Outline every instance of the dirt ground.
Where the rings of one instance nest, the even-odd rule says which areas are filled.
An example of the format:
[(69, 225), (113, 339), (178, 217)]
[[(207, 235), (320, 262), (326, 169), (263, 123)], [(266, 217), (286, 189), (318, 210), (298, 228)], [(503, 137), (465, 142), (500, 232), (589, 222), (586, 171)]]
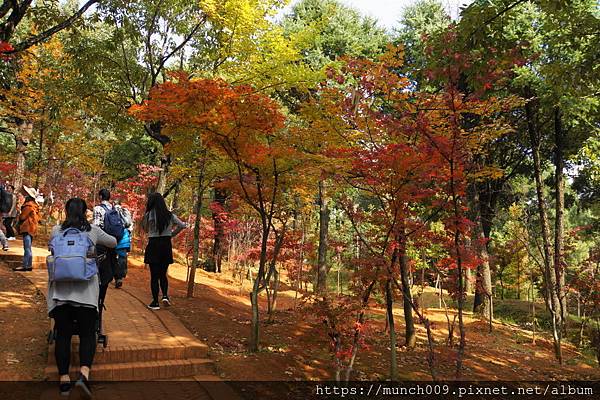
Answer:
[[(240, 285), (226, 272), (220, 275), (199, 271), (194, 299), (185, 298), (185, 268), (174, 264), (170, 269), (170, 294), (174, 304), (169, 310), (182, 320), (191, 332), (210, 346), (210, 357), (215, 360), (218, 374), (225, 380), (263, 381), (332, 380), (334, 370), (326, 331), (321, 322), (312, 314), (294, 310), (294, 292), (284, 286), (278, 301), (278, 309), (272, 322), (263, 322), (261, 326), (261, 351), (253, 354), (246, 351), (250, 329), (250, 304), (246, 286), (240, 290)], [(600, 380), (600, 370), (594, 363), (592, 357), (579, 352), (571, 345), (564, 345), (564, 365), (560, 366), (553, 358), (550, 337), (536, 338), (536, 343), (532, 344), (531, 333), (516, 326), (495, 323), (493, 333), (488, 333), (487, 324), (467, 314), (465, 318), (467, 343), (463, 379), (470, 380)], [(45, 340), (48, 323), (46, 316), (44, 298), (21, 274), (14, 274), (2, 265), (0, 272), (0, 380), (43, 380), (43, 369), (46, 364), (48, 347)], [(360, 350), (352, 378), (360, 380), (385, 380), (389, 373), (389, 346), (383, 310), (374, 308), (369, 313), (370, 335), (367, 342), (369, 350)], [(426, 313), (434, 325), (436, 374), (443, 379), (453, 379), (457, 348), (446, 347), (445, 340), (447, 335), (446, 318), (442, 310), (430, 308)], [(398, 346), (398, 368), (401, 379), (412, 380), (430, 379), (427, 361), (426, 335), (422, 326), (418, 326), (418, 346), (413, 350)], [(125, 283), (147, 291), (150, 301), (149, 274), (138, 259), (132, 258), (130, 271)], [(396, 320), (399, 336), (398, 343), (402, 343), (403, 319), (399, 309)]]
[(9, 270), (5, 264), (0, 263), (0, 381), (29, 380), (41, 380), (44, 376), (44, 369), (47, 365), (48, 349), (46, 334), (49, 326), (46, 314), (46, 304), (44, 295), (38, 292), (32, 284), (19, 273), (15, 273)]
[[(263, 322), (261, 326), (261, 351), (253, 354), (246, 351), (250, 329), (250, 304), (246, 289), (242, 290), (226, 271), (221, 275), (199, 271), (194, 299), (185, 298), (185, 284), (186, 268), (174, 264), (170, 269), (170, 292), (174, 305), (170, 309), (194, 334), (209, 345), (220, 376), (228, 380), (321, 380), (333, 378), (333, 367), (327, 334), (321, 322), (311, 315), (294, 310), (293, 290), (283, 291), (280, 295), (273, 323)], [(566, 344), (563, 349), (565, 362), (562, 367), (554, 360), (550, 338), (537, 335), (536, 343), (532, 344), (531, 332), (512, 325), (494, 324), (493, 333), (488, 333), (488, 324), (467, 314), (465, 318), (467, 346), (465, 352), (463, 380), (544, 380), (555, 379), (600, 380), (600, 369), (594, 365), (591, 357), (577, 351), (573, 346)], [(383, 309), (372, 309), (369, 323), (373, 333), (368, 340), (369, 350), (359, 352), (352, 379), (383, 380), (389, 376), (389, 345)], [(434, 325), (436, 374), (443, 379), (454, 379), (457, 348), (446, 347), (447, 328), (444, 310), (430, 309), (426, 313)], [(422, 326), (418, 326), (418, 346), (413, 350), (398, 346), (398, 368), (401, 379), (412, 380), (431, 379), (427, 362), (426, 332)], [(149, 291), (149, 274), (147, 270), (132, 267), (126, 283)], [(398, 311), (396, 320), (399, 344), (403, 343), (403, 315)]]

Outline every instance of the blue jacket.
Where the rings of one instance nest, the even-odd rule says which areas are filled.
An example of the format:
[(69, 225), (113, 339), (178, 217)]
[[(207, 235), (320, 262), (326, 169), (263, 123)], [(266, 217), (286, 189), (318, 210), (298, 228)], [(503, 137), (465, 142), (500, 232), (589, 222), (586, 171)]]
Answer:
[(131, 246), (131, 237), (130, 233), (128, 229), (124, 229), (124, 233), (122, 238), (121, 239), (117, 244), (116, 249), (117, 254), (121, 256), (125, 256), (128, 251), (129, 253)]

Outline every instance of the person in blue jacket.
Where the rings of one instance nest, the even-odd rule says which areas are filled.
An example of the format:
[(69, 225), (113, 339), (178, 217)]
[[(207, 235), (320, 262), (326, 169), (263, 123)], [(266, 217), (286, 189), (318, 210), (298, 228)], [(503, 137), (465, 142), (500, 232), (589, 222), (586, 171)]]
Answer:
[(119, 201), (115, 201), (115, 207), (121, 217), (124, 228), (124, 234), (123, 236), (116, 246), (117, 260), (118, 261), (114, 276), (115, 280), (115, 288), (121, 288), (124, 280), (127, 274), (127, 261), (128, 253), (131, 249), (131, 238), (133, 230), (133, 220), (129, 210), (121, 205)]

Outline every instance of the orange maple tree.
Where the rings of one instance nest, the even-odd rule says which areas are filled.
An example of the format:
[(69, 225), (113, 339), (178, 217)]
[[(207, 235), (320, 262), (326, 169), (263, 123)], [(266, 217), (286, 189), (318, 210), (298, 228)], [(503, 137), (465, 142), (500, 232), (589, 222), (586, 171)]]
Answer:
[[(250, 297), (252, 305), (252, 324), (250, 347), (252, 351), (258, 350), (259, 338), (259, 317), (258, 294), (268, 288), (271, 281), (277, 281), (276, 261), (283, 245), (288, 222), (291, 215), (288, 205), (293, 194), (302, 154), (289, 145), (285, 128), (285, 117), (276, 102), (247, 85), (232, 85), (221, 79), (191, 79), (183, 73), (174, 73), (171, 80), (153, 88), (147, 101), (131, 108), (130, 112), (140, 120), (162, 124), (165, 134), (170, 136), (172, 140), (167, 149), (206, 149), (230, 166), (224, 184), (251, 207), (259, 216), (261, 228), (261, 242), (258, 269)], [(269, 240), (273, 236), (273, 246), (269, 252)]]

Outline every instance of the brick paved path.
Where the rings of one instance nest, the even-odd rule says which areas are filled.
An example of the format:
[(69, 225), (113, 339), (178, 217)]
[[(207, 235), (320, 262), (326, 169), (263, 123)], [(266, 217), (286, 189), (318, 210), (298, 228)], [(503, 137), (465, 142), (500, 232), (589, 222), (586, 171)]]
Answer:
[[(99, 384), (95, 391), (95, 399), (144, 399), (148, 398), (201, 399), (234, 398), (235, 394), (226, 384), (213, 383), (220, 380), (215, 374), (213, 362), (208, 357), (208, 347), (191, 334), (174, 315), (164, 308), (158, 311), (147, 310), (145, 303), (148, 299), (148, 293), (140, 293), (135, 288), (115, 289), (110, 285), (105, 302), (107, 307), (103, 315), (104, 332), (108, 335), (108, 346), (104, 348), (98, 345), (91, 374), (92, 381), (129, 381), (186, 380), (185, 384), (171, 384), (146, 386), (142, 383), (113, 383)], [(44, 249), (34, 248), (34, 271), (23, 273), (42, 293), (47, 294), (47, 273), (45, 269), (45, 257), (47, 253)], [(0, 253), (0, 261), (4, 261), (4, 268), (21, 265), (22, 247), (20, 241), (12, 241), (10, 251)], [(47, 380), (58, 379), (54, 356), (54, 345), (50, 344), (48, 362), (46, 369)], [(74, 336), (72, 356), (72, 378), (78, 369), (78, 339)], [(41, 398), (53, 398), (56, 389), (47, 391)], [(39, 334), (46, 335), (47, 331)]]

